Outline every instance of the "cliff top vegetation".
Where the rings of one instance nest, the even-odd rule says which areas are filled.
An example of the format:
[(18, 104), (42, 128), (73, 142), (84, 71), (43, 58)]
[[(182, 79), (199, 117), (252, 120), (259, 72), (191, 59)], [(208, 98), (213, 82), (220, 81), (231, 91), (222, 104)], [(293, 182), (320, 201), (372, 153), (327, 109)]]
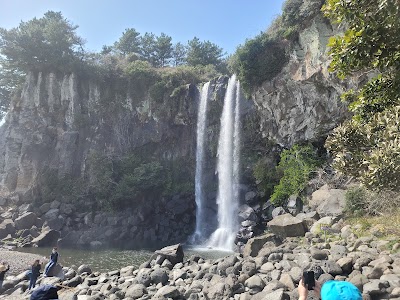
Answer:
[(226, 73), (226, 66), (223, 49), (209, 41), (202, 41), (196, 37), (184, 44), (180, 43), (172, 44), (172, 38), (163, 32), (158, 36), (150, 32), (142, 34), (132, 28), (127, 28), (113, 45), (105, 45), (100, 53), (89, 52), (84, 49), (84, 41), (76, 32), (78, 26), (73, 24), (59, 12), (47, 11), (42, 18), (37, 18), (21, 23), (18, 27), (7, 30), (0, 27), (0, 114), (3, 115), (8, 108), (12, 96), (12, 92), (20, 86), (28, 72), (59, 72), (64, 73), (75, 72), (79, 74), (85, 73), (91, 76), (119, 76), (130, 75), (132, 68), (153, 69), (153, 73), (162, 74), (164, 69), (182, 66), (186, 66), (183, 70), (193, 68), (191, 74), (199, 74), (198, 70), (202, 68), (209, 70), (213, 69), (217, 72), (200, 72), (203, 80), (205, 74), (220, 72)]
[(288, 50), (293, 42), (297, 40), (299, 31), (308, 25), (309, 21), (316, 15), (320, 13), (324, 0), (286, 0), (283, 6), (281, 15), (276, 18), (268, 29), (251, 39), (246, 40), (246, 42), (238, 47), (234, 55), (231, 56), (228, 62), (228, 68), (232, 73), (236, 73), (246, 93), (249, 94), (262, 83), (275, 77), (282, 69), (288, 59)]

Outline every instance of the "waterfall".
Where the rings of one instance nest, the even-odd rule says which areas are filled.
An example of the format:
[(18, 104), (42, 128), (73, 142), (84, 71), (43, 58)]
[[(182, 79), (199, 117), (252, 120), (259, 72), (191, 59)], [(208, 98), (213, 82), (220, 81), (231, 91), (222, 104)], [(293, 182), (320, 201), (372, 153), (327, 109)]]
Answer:
[(196, 152), (196, 162), (195, 185), (195, 199), (197, 208), (196, 211), (196, 227), (195, 232), (191, 238), (192, 243), (198, 243), (204, 241), (205, 238), (204, 233), (205, 225), (204, 210), (203, 179), (204, 155), (204, 151), (205, 131), (207, 118), (206, 116), (210, 82), (207, 82), (202, 88), (199, 104), (197, 119), (197, 136), (196, 143), (197, 141)]
[(240, 137), (239, 133), (240, 129), (240, 87), (234, 74), (229, 80), (227, 90), (225, 96), (223, 109), (221, 117), (221, 123), (218, 147), (218, 154), (217, 170), (219, 183), (217, 196), (218, 212), (218, 228), (211, 236), (208, 242), (208, 246), (215, 248), (227, 250), (233, 250), (234, 242), (238, 228), (237, 214), (239, 203), (238, 191), (239, 173), (239, 149)]

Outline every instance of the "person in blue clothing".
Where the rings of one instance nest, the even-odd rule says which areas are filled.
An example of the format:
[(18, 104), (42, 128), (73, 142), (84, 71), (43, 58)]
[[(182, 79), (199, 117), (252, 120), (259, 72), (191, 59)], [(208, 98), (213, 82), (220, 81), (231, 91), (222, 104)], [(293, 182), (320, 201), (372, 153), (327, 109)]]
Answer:
[(31, 267), (30, 281), (28, 289), (29, 290), (35, 287), (38, 276), (39, 278), (40, 273), (41, 265), (39, 260), (35, 260), (32, 266)]
[[(315, 281), (315, 285), (313, 289), (316, 297), (325, 300), (362, 300), (362, 295), (358, 288), (353, 284), (349, 282), (343, 281), (331, 280), (322, 284), (318, 281)], [(306, 300), (308, 296), (308, 287), (304, 284), (303, 279), (301, 279), (298, 286), (299, 300)]]
[(57, 247), (54, 247), (50, 256), (50, 261), (47, 265), (45, 269), (44, 275), (47, 276), (48, 276), (48, 274), (52, 268), (52, 267), (56, 265), (58, 260), (58, 256)]

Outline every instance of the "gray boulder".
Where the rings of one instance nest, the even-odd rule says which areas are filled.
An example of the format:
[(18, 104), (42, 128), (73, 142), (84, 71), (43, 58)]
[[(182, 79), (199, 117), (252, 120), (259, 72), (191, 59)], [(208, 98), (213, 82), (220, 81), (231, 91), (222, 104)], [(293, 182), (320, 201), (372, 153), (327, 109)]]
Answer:
[(2, 206), (6, 206), (7, 202), (7, 198), (1, 197), (0, 198), (0, 208)]
[(290, 214), (285, 214), (275, 217), (274, 219), (267, 223), (268, 226), (271, 231), (276, 234), (283, 237), (289, 237), (304, 236), (305, 232), (305, 229), (303, 224), (302, 221), (294, 217)]
[(54, 208), (52, 209), (51, 209), (47, 212), (45, 213), (44, 218), (47, 220), (56, 219), (58, 217), (59, 213), (59, 209)]
[(77, 274), (80, 275), (84, 273), (86, 273), (91, 274), (92, 272), (91, 268), (90, 267), (90, 266), (84, 264), (80, 266), (79, 266), (77, 270)]
[(253, 191), (250, 191), (245, 194), (245, 202), (249, 204), (253, 203), (257, 200), (256, 195), (257, 197), (257, 193)]
[(5, 237), (9, 234), (13, 235), (15, 232), (15, 226), (14, 222), (10, 219), (5, 219), (0, 225), (0, 239), (6, 238)]
[(155, 295), (156, 299), (158, 298), (156, 297), (161, 297), (170, 298), (174, 299), (180, 296), (181, 294), (177, 288), (178, 287), (172, 286), (164, 286), (158, 290)]
[(184, 254), (183, 249), (181, 244), (175, 244), (177, 245), (173, 245), (165, 247), (160, 250), (156, 250), (154, 255), (152, 255), (156, 257), (160, 255), (165, 259), (167, 259), (174, 265), (180, 262), (183, 262)]
[(141, 284), (134, 284), (128, 288), (125, 294), (125, 297), (134, 299), (138, 299), (142, 297), (143, 295), (147, 294), (147, 291), (145, 286)]
[(264, 299), (273, 300), (288, 300), (290, 299), (289, 295), (285, 294), (283, 289), (279, 289), (274, 291), (273, 292), (266, 295)]
[(50, 229), (60, 231), (64, 225), (65, 221), (65, 220), (61, 215), (56, 218), (50, 219), (49, 219), (45, 221), (43, 226), (45, 227), (49, 227)]
[(16, 219), (14, 220), (15, 226), (17, 230), (25, 229), (29, 229), (34, 225), (36, 225), (38, 219), (35, 213), (31, 212), (27, 212), (25, 213)]
[(142, 284), (147, 287), (150, 285), (151, 281), (151, 277), (150, 275), (152, 271), (151, 269), (143, 268), (144, 269), (140, 269), (136, 277), (137, 282), (141, 284)]
[(27, 212), (32, 211), (32, 204), (21, 204), (23, 205), (19, 206), (18, 210), (20, 214), (25, 214)]
[(47, 213), (50, 209), (50, 203), (45, 203), (43, 204), (39, 207), (39, 211), (43, 214)]
[(241, 205), (243, 206), (240, 206), (238, 215), (239, 219), (239, 222), (245, 221), (246, 220), (255, 221), (257, 220), (257, 216), (254, 210), (250, 206), (246, 205)]
[(61, 265), (57, 264), (51, 268), (48, 274), (49, 277), (57, 277), (63, 279), (65, 278), (65, 275)]
[(43, 232), (37, 237), (32, 240), (32, 244), (36, 244), (39, 247), (52, 247), (56, 245), (58, 240), (60, 237), (60, 232), (58, 231), (53, 230), (50, 230)]
[(283, 215), (287, 213), (283, 207), (277, 207), (273, 209), (272, 212), (272, 218), (274, 218), (280, 215)]
[(63, 282), (63, 285), (71, 287), (75, 287), (82, 283), (82, 279), (79, 275), (77, 276), (76, 276), (68, 280)]
[(249, 239), (244, 248), (243, 253), (244, 257), (249, 256), (256, 257), (261, 249), (263, 248), (264, 244), (268, 242), (272, 242), (276, 245), (280, 245), (282, 242), (282, 240), (274, 234), (269, 233), (264, 235)]
[(386, 289), (389, 288), (389, 283), (386, 281), (382, 281), (378, 279), (374, 279), (364, 284), (363, 289), (363, 293), (375, 296), (384, 294), (386, 293)]
[(265, 284), (263, 280), (258, 275), (254, 275), (245, 281), (245, 286), (253, 290), (260, 292), (265, 286)]
[(315, 208), (319, 215), (323, 217), (326, 216), (335, 216), (342, 215), (345, 207), (346, 202), (345, 197), (345, 190), (339, 189), (331, 189), (325, 185), (318, 190), (313, 193), (309, 205), (314, 208)]
[(166, 271), (162, 268), (156, 268), (155, 270), (151, 272), (150, 276), (151, 280), (154, 284), (156, 284), (160, 283), (164, 285), (164, 284), (168, 282), (168, 275)]

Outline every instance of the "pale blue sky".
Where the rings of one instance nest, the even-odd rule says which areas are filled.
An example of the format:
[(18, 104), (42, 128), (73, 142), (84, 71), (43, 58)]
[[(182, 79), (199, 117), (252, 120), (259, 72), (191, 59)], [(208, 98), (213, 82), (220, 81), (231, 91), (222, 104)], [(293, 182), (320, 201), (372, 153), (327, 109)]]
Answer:
[(203, 40), (208, 40), (220, 46), (228, 53), (233, 53), (239, 44), (265, 30), (274, 18), (280, 14), (283, 0), (205, 0), (201, 1), (187, 0), (119, 0), (109, 1), (99, 0), (0, 0), (0, 27), (9, 29), (18, 26), (21, 20), (27, 21), (35, 17), (41, 17), (48, 10), (59, 11), (74, 24), (79, 26), (78, 34), (86, 40), (86, 49), (99, 51), (103, 45), (111, 45), (120, 37), (125, 28), (134, 28), (141, 33), (152, 32), (157, 35), (163, 32), (172, 37), (174, 43), (179, 41), (184, 43), (196, 36)]

